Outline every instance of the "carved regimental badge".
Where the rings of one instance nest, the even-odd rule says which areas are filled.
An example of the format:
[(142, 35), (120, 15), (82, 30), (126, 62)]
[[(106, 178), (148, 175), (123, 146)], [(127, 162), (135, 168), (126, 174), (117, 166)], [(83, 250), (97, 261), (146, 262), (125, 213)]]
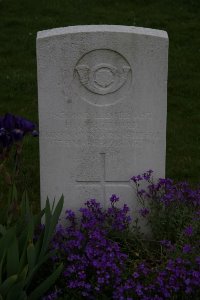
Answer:
[(86, 90), (84, 92), (83, 90), (84, 100), (92, 104), (99, 105), (107, 105), (112, 104), (118, 101), (122, 96), (122, 92), (120, 92), (121, 89), (125, 89), (123, 93), (127, 92), (127, 89), (130, 83), (132, 77), (132, 73), (131, 68), (128, 62), (122, 55), (115, 51), (108, 49), (98, 49), (85, 54), (78, 62), (75, 67), (75, 76), (79, 81), (82, 87)]

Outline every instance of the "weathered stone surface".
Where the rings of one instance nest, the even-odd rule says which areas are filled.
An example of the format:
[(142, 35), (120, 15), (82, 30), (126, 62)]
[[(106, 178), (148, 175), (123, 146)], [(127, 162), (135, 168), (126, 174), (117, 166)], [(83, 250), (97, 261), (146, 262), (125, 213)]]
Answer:
[(42, 207), (47, 196), (58, 199), (63, 192), (65, 199), (65, 208), (78, 209), (88, 198), (95, 198), (106, 206), (111, 194), (115, 193), (134, 210), (135, 205), (134, 191), (129, 182), (130, 177), (153, 168), (156, 177), (164, 177), (165, 171), (166, 127), (167, 100), (167, 78), (168, 38), (166, 32), (157, 30), (124, 26), (94, 25), (90, 26), (76, 26), (43, 31), (38, 33), (37, 42), (38, 84), (40, 136), (40, 161), (41, 191)]

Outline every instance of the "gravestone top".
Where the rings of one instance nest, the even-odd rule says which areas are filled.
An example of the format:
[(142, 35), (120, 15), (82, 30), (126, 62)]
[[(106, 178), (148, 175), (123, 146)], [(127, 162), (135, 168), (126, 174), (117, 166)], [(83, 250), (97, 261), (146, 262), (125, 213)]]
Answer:
[(132, 26), (118, 25), (79, 25), (77, 26), (72, 26), (57, 28), (47, 30), (39, 31), (37, 34), (37, 39), (55, 36), (58, 35), (63, 35), (72, 33), (77, 33), (98, 32), (115, 32), (124, 33), (122, 32), (129, 33), (133, 33), (141, 35), (146, 35), (159, 37), (164, 38), (168, 38), (168, 35), (166, 31), (154, 29), (139, 27)]
[(38, 33), (37, 44), (38, 89), (39, 107), (40, 147), (40, 164), (41, 198), (43, 207), (47, 196), (51, 199), (59, 199), (62, 193), (65, 198), (65, 208), (74, 209), (79, 209), (87, 199), (95, 198), (106, 206), (112, 194), (117, 194), (133, 211), (136, 207), (135, 192), (129, 182), (131, 177), (150, 169), (154, 170), (155, 177), (165, 177), (166, 126), (167, 100), (168, 37), (166, 32), (160, 30), (114, 25), (85, 25), (47, 30)]

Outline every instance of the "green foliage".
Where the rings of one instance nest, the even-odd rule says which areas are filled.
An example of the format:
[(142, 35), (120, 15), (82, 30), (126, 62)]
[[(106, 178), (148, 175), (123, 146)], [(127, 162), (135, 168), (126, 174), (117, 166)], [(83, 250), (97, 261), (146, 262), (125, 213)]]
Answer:
[[(12, 222), (1, 224), (0, 231), (1, 235), (0, 240), (0, 299), (9, 300), (23, 300), (28, 299), (33, 300), (40, 299), (42, 295), (46, 292), (57, 279), (62, 271), (62, 263), (40, 284), (32, 290), (30, 290), (30, 286), (33, 279), (36, 275), (40, 268), (50, 257), (53, 253), (49, 251), (49, 244), (53, 235), (59, 217), (62, 210), (64, 200), (62, 196), (54, 210), (50, 208), (49, 200), (47, 198), (45, 209), (36, 215), (33, 215), (32, 211), (29, 205), (29, 201), (26, 193), (24, 193), (21, 204), (19, 208), (19, 214), (14, 223), (12, 215), (10, 219)], [(43, 216), (45, 216), (45, 224), (44, 229), (40, 231), (38, 238), (34, 236)], [(14, 186), (13, 191), (16, 197), (16, 189)]]
[(175, 202), (168, 206), (164, 206), (162, 202), (157, 201), (153, 201), (149, 201), (149, 206), (151, 212), (148, 217), (148, 222), (151, 228), (154, 238), (162, 240), (163, 239), (171, 240), (173, 242), (177, 241), (185, 225), (186, 224), (190, 224), (194, 211), (191, 207), (188, 206), (184, 203), (177, 203)]
[[(0, 216), (0, 222), (1, 220), (0, 229), (0, 235), (5, 231), (4, 226), (7, 227), (11, 226), (11, 224), (15, 223), (19, 215), (19, 210), (20, 208), (18, 202), (18, 195), (17, 191), (16, 186), (14, 183), (9, 189), (9, 193), (8, 200), (4, 202), (6, 203), (1, 203)], [(23, 197), (23, 198), (25, 197), (25, 193)]]

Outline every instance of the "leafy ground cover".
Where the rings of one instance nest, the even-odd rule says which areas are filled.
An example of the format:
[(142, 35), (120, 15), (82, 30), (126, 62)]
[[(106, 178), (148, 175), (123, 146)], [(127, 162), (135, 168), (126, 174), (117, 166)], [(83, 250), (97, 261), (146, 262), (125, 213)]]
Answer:
[[(200, 24), (199, 20), (200, 12), (200, 2), (196, 0), (179, 0), (175, 1), (169, 0), (148, 0), (127, 0), (123, 1), (113, 0), (78, 0), (74, 1), (70, 0), (31, 1), (21, 0), (0, 0), (0, 64), (1, 68), (0, 77), (0, 115), (9, 112), (17, 114), (38, 122), (37, 88), (36, 67), (36, 33), (40, 30), (71, 25), (88, 24), (118, 24), (162, 29), (168, 32), (170, 41), (169, 58), (168, 99), (167, 142), (167, 176), (176, 180), (187, 180), (195, 185), (200, 179), (200, 161), (199, 157), (200, 145), (199, 141), (200, 131), (200, 103), (199, 99), (200, 93), (199, 83), (200, 79), (199, 67), (200, 63), (200, 41), (199, 36)], [(39, 154), (38, 139), (27, 138), (25, 142), (26, 146), (23, 155), (24, 162), (22, 171), (18, 179), (19, 188), (25, 184), (29, 191), (31, 199), (39, 199)], [(1, 183), (1, 192), (5, 189)]]

